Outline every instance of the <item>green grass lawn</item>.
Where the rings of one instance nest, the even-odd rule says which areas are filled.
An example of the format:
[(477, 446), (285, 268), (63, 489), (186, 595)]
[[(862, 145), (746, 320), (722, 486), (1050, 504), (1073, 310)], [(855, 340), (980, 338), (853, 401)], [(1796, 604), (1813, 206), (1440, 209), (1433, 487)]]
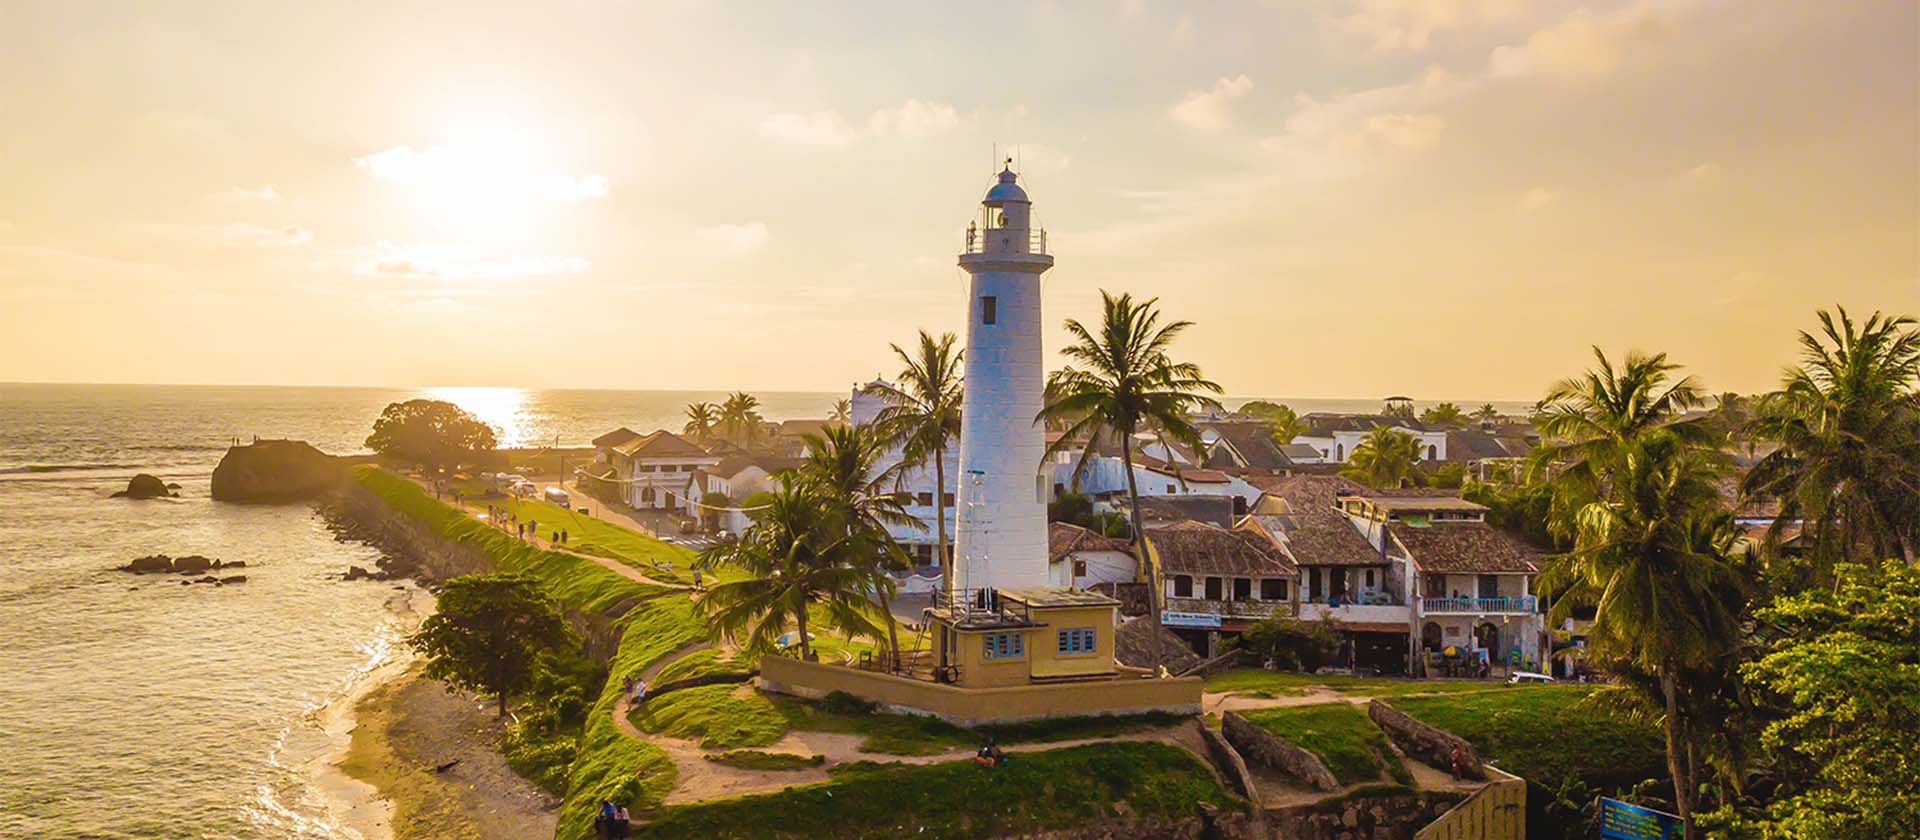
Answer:
[(632, 836), (642, 838), (723, 838), (730, 840), (830, 837), (858, 840), (908, 837), (944, 840), (1006, 836), (1074, 826), (1105, 817), (1172, 818), (1194, 814), (1200, 802), (1231, 809), (1232, 805), (1211, 774), (1186, 751), (1159, 743), (1115, 742), (1018, 755), (998, 768), (983, 768), (968, 760), (920, 766), (876, 767), (836, 775), (828, 781), (775, 792), (668, 807), (652, 815)]
[(652, 684), (657, 686), (692, 678), (724, 674), (735, 674), (743, 676), (755, 667), (754, 658), (738, 655), (734, 652), (715, 648), (696, 651), (673, 661), (655, 675)]
[(1349, 703), (1336, 702), (1324, 704), (1252, 710), (1243, 713), (1248, 721), (1291, 742), (1319, 757), (1343, 786), (1380, 780), (1383, 771), (1397, 770), (1396, 778), (1406, 774), (1404, 767), (1399, 767), (1383, 733), (1367, 716), (1363, 709)]
[(674, 545), (602, 519), (537, 500), (505, 498), (480, 501), (481, 505), (491, 504), (514, 514), (522, 521), (535, 521), (541, 539), (549, 539), (555, 530), (568, 531), (567, 548), (578, 552), (617, 560), (667, 582), (690, 582), (695, 553), (685, 547)]
[(722, 765), (750, 770), (787, 771), (821, 766), (825, 761), (825, 757), (820, 755), (802, 755), (787, 753), (776, 753), (746, 749), (705, 756), (706, 760)]
[(725, 749), (769, 745), (781, 739), (790, 729), (788, 720), (769, 695), (731, 683), (682, 689), (649, 699), (630, 711), (629, 718), (640, 731), (697, 741), (704, 749)]
[(1361, 677), (1341, 675), (1315, 675), (1268, 671), (1261, 668), (1237, 668), (1209, 677), (1205, 681), (1204, 690), (1210, 692), (1237, 692), (1269, 697), (1302, 696), (1317, 688), (1323, 688), (1342, 694), (1364, 696), (1397, 697), (1424, 694), (1453, 693), (1494, 690), (1502, 687), (1503, 683), (1489, 681), (1457, 679), (1416, 679), (1385, 677)]
[(1551, 787), (1560, 779), (1572, 773), (1594, 784), (1629, 784), (1665, 774), (1664, 741), (1655, 725), (1635, 723), (1580, 703), (1595, 687), (1576, 685), (1516, 686), (1502, 691), (1447, 697), (1401, 698), (1391, 704), (1422, 721), (1470, 740), (1483, 757), (1505, 770)]

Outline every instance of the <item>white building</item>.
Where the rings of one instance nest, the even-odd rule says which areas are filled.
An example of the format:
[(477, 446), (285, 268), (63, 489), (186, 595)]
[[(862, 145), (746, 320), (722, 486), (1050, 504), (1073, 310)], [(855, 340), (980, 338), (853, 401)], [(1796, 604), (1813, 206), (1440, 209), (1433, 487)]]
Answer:
[(1031, 224), (1031, 203), (1011, 169), (1005, 169), (983, 199), (981, 217), (969, 227), (959, 265), (970, 274), (962, 428), (959, 459), (955, 586), (962, 589), (1039, 587), (1049, 584), (1046, 505), (1052, 477), (1040, 471), (1045, 446), (1043, 428), (1035, 422), (1043, 403), (1041, 275), (1054, 264), (1046, 249), (1045, 232)]
[(635, 508), (685, 509), (684, 498), (691, 473), (705, 470), (718, 464), (721, 458), (668, 431), (660, 430), (647, 435), (630, 438), (609, 448), (606, 455), (628, 505)]
[(1386, 427), (1412, 436), (1418, 441), (1418, 458), (1422, 461), (1442, 461), (1448, 458), (1448, 438), (1446, 429), (1430, 429), (1420, 422), (1395, 417), (1328, 415), (1309, 414), (1307, 431), (1293, 438), (1292, 443), (1310, 446), (1319, 452), (1325, 463), (1345, 463), (1362, 440), (1375, 428)]

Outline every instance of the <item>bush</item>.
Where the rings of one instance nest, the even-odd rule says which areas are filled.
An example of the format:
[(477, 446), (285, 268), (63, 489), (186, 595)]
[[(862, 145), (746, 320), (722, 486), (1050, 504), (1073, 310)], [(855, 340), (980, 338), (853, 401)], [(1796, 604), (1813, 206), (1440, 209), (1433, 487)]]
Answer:
[(559, 733), (530, 721), (508, 726), (502, 741), (500, 749), (508, 764), (516, 773), (534, 782), (543, 789), (556, 795), (564, 795), (569, 772), (578, 748), (577, 738), (571, 732)]
[(843, 691), (836, 690), (830, 692), (821, 700), (820, 705), (823, 711), (835, 715), (858, 716), (870, 714), (878, 708), (878, 704)]
[(1289, 618), (1278, 618), (1257, 622), (1242, 634), (1236, 643), (1242, 649), (1250, 652), (1263, 661), (1272, 661), (1276, 669), (1312, 671), (1333, 662), (1338, 648), (1338, 637), (1328, 621), (1307, 622)]

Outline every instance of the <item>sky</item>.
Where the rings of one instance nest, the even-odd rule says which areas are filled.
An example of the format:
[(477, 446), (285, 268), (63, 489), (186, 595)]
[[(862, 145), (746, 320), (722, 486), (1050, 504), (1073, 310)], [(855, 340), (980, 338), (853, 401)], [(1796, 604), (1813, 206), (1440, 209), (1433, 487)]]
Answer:
[(1095, 317), (1101, 288), (1157, 298), (1167, 317), (1196, 321), (1175, 349), (1235, 395), (1527, 399), (1589, 366), (1591, 349), (1666, 351), (1714, 391), (1772, 388), (1820, 306), (1920, 314), (1920, 13), (1913, 1), (1802, 3), (1677, 0), (1367, 0), (1192, 4), (1145, 1), (1069, 3), (120, 3), (0, 2), (0, 381), (834, 390), (899, 368), (887, 345), (965, 326), (965, 277), (954, 260), (999, 156), (1014, 156), (1057, 261), (1045, 278), (1045, 322)]

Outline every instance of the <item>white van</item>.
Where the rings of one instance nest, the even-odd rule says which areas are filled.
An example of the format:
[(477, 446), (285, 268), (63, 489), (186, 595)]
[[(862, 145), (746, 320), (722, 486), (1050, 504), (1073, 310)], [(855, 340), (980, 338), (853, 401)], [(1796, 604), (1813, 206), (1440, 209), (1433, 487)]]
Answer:
[(563, 489), (556, 486), (549, 486), (544, 489), (543, 496), (544, 500), (565, 509), (570, 509), (570, 495)]

